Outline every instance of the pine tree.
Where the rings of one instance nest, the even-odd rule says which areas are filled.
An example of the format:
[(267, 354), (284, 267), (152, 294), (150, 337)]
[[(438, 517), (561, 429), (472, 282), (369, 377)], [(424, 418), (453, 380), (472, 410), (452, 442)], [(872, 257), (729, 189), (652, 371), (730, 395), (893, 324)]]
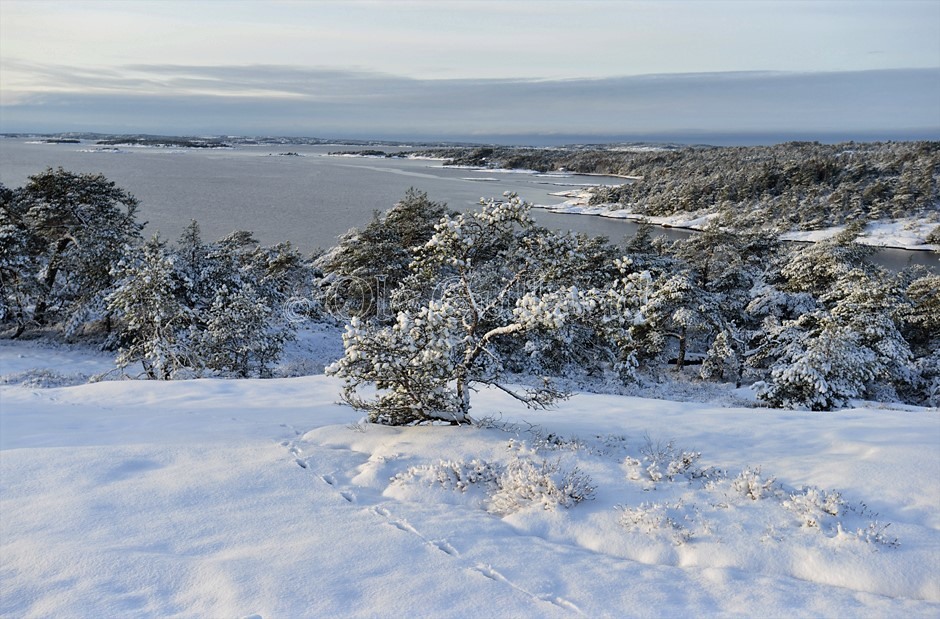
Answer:
[(839, 279), (854, 269), (858, 269), (870, 274), (874, 269), (868, 259), (874, 252), (873, 248), (857, 243), (856, 239), (862, 230), (863, 225), (851, 225), (831, 239), (806, 245), (792, 254), (787, 264), (781, 271), (786, 282), (785, 289), (796, 292), (808, 292), (818, 294), (825, 292)]
[(121, 320), (120, 348), (116, 363), (123, 369), (137, 362), (142, 364), (144, 372), (152, 379), (169, 380), (186, 367), (198, 370), (201, 366), (193, 340), (197, 314), (185, 301), (185, 279), (177, 267), (173, 253), (157, 235), (123, 258), (114, 269), (116, 284), (107, 301), (109, 309), (115, 312)]
[[(355, 407), (368, 411), (371, 420), (382, 423), (401, 424), (438, 420), (460, 423), (469, 420), (471, 389), (480, 383), (498, 388), (532, 407), (545, 407), (563, 395), (548, 380), (528, 390), (511, 389), (506, 383), (506, 355), (523, 346), (529, 333), (557, 331), (573, 320), (591, 320), (598, 328), (623, 334), (621, 342), (627, 343), (630, 328), (643, 322), (637, 309), (645, 295), (628, 287), (637, 283), (647, 287), (648, 280), (637, 276), (623, 278), (621, 287), (613, 291), (556, 285), (565, 269), (559, 266), (559, 248), (576, 241), (561, 239), (535, 225), (529, 214), (529, 206), (511, 194), (503, 201), (486, 201), (480, 211), (444, 218), (436, 227), (435, 233), (419, 250), (396, 297), (397, 319), (391, 326), (368, 324), (354, 317), (344, 336), (345, 356), (329, 370), (345, 379), (344, 398)], [(379, 392), (372, 400), (361, 397), (360, 388), (373, 383)]]
[(103, 308), (103, 298), (112, 282), (111, 269), (122, 257), (125, 245), (138, 241), (142, 227), (135, 219), (137, 200), (100, 174), (75, 174), (62, 169), (50, 170), (30, 177), (27, 185), (15, 192), (14, 200), (25, 224), (41, 243), (40, 251), (32, 256), (34, 272), (39, 282), (32, 319), (37, 324), (46, 324), (51, 310), (69, 321), (69, 332), (77, 329), (95, 309)]
[(269, 375), (285, 344), (294, 336), (295, 326), (286, 316), (285, 306), (291, 295), (309, 283), (308, 271), (299, 254), (287, 244), (262, 249), (247, 232), (236, 232), (215, 243), (203, 244), (197, 223), (193, 222), (184, 232), (178, 248), (170, 248), (156, 236), (139, 249), (130, 252), (114, 271), (118, 281), (108, 299), (108, 307), (119, 317), (121, 326), (119, 364), (122, 368), (140, 360), (147, 375), (159, 379), (208, 372), (235, 376)]
[(910, 384), (915, 378), (911, 349), (897, 327), (895, 312), (900, 306), (899, 290), (893, 279), (886, 276), (874, 278), (857, 269), (840, 276), (826, 294), (820, 295), (818, 308), (797, 318), (779, 321), (770, 316), (765, 324), (766, 337), (754, 359), (770, 363), (770, 372), (767, 382), (759, 385), (758, 396), (774, 405), (827, 410), (846, 405), (851, 398), (896, 398), (895, 388)]
[[(262, 249), (249, 232), (237, 231), (195, 253), (204, 266), (196, 276), (195, 294), (191, 297), (190, 305), (201, 309), (196, 327), (201, 366), (219, 373), (245, 377), (254, 374), (269, 375), (271, 366), (279, 357), (284, 344), (294, 337), (295, 325), (286, 318), (284, 307), (294, 284), (304, 279), (302, 260), (287, 244)], [(194, 264), (187, 264), (190, 271)], [(197, 247), (194, 241), (189, 247)]]
[(382, 304), (387, 302), (386, 293), (395, 289), (408, 274), (408, 266), (413, 257), (413, 249), (424, 244), (434, 233), (434, 227), (449, 211), (446, 205), (429, 200), (427, 194), (411, 188), (400, 201), (383, 214), (374, 213), (372, 221), (362, 230), (353, 229), (341, 236), (339, 244), (319, 258), (315, 264), (325, 275), (322, 294), (327, 310), (341, 317), (356, 315), (367, 318), (384, 312)]
[(28, 306), (38, 293), (39, 287), (35, 265), (35, 257), (39, 254), (41, 247), (40, 241), (32, 232), (23, 219), (24, 211), (22, 206), (15, 198), (14, 192), (0, 184), (0, 324), (13, 324), (15, 328), (14, 337), (19, 336), (25, 329), (29, 321)]
[(910, 344), (914, 357), (915, 379), (910, 386), (910, 398), (914, 401), (930, 406), (940, 406), (940, 275), (929, 274), (918, 277), (909, 284), (904, 292), (909, 304), (902, 307), (902, 316), (905, 338)]
[(865, 388), (876, 376), (875, 366), (877, 362), (875, 353), (861, 342), (861, 334), (851, 328), (840, 326), (830, 320), (824, 320), (817, 331), (809, 334), (793, 324), (783, 324), (779, 333), (772, 335), (782, 346), (783, 352), (771, 370), (769, 382), (757, 384), (757, 396), (774, 406), (793, 408), (806, 408), (816, 411), (830, 410), (844, 406), (853, 398), (861, 397), (865, 392)]

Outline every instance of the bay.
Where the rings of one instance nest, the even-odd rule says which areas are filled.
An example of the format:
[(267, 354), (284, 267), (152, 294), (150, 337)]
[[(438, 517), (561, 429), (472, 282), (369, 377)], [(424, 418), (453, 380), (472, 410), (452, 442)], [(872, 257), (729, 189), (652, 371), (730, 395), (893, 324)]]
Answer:
[[(444, 167), (440, 161), (403, 158), (328, 157), (328, 152), (354, 149), (344, 145), (247, 145), (221, 149), (194, 149), (135, 147), (117, 147), (116, 152), (86, 141), (79, 144), (46, 144), (18, 138), (0, 138), (0, 182), (12, 188), (26, 184), (28, 176), (52, 166), (75, 172), (101, 173), (140, 200), (139, 220), (148, 221), (145, 234), (160, 233), (162, 237), (175, 240), (192, 218), (198, 220), (205, 239), (217, 239), (235, 230), (251, 230), (264, 245), (288, 240), (304, 253), (334, 245), (338, 236), (351, 228), (367, 225), (374, 211), (386, 211), (412, 187), (427, 192), (429, 198), (464, 212), (475, 207), (481, 198), (501, 197), (507, 190), (536, 205), (553, 205), (565, 199), (552, 193), (591, 185), (623, 183), (621, 178), (570, 174), (543, 174)], [(626, 220), (580, 215), (560, 214), (534, 209), (534, 217), (545, 227), (606, 236), (616, 243), (635, 232), (636, 224)], [(875, 260), (896, 270), (911, 263), (937, 269), (940, 261), (936, 253), (881, 249)], [(670, 240), (688, 236), (688, 230), (661, 229)], [(382, 148), (388, 153), (409, 149)]]
[[(288, 240), (303, 251), (333, 246), (338, 236), (352, 227), (368, 224), (374, 210), (384, 211), (394, 205), (411, 186), (428, 193), (429, 198), (459, 210), (470, 210), (483, 198), (498, 197), (508, 190), (535, 204), (559, 204), (564, 198), (549, 194), (574, 187), (623, 181), (618, 179), (587, 176), (481, 171), (443, 166), (440, 161), (400, 158), (328, 157), (327, 152), (349, 150), (350, 146), (256, 145), (222, 149), (192, 149), (121, 147), (113, 153), (93, 144), (45, 144), (7, 138), (0, 140), (0, 181), (12, 188), (24, 184), (29, 176), (49, 167), (62, 167), (73, 172), (101, 173), (140, 200), (139, 218), (148, 222), (147, 230), (174, 240), (191, 219), (198, 220), (206, 238), (215, 239), (237, 229), (252, 230), (260, 241), (267, 244)], [(571, 227), (563, 222), (574, 218), (541, 212), (537, 215), (558, 229)]]

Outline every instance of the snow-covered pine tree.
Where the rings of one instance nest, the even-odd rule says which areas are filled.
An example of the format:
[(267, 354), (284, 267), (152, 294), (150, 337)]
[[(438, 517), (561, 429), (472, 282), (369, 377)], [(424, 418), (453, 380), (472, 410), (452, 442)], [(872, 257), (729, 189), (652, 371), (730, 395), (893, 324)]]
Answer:
[(912, 384), (915, 379), (912, 350), (898, 327), (902, 320), (902, 309), (905, 304), (904, 295), (896, 275), (880, 269), (869, 275), (859, 269), (854, 269), (837, 281), (831, 289), (820, 296), (820, 301), (830, 307), (830, 317), (835, 323), (858, 333), (860, 345), (872, 351), (875, 360), (870, 369), (875, 373), (872, 381), (865, 386), (865, 395), (874, 399), (897, 399), (896, 388)]
[(687, 270), (683, 269), (657, 281), (644, 310), (650, 325), (646, 333), (646, 354), (655, 358), (666, 351), (667, 338), (672, 338), (676, 344), (674, 349), (676, 369), (681, 371), (685, 363), (690, 341), (697, 336), (706, 335), (716, 328), (717, 310), (714, 306), (714, 297), (697, 285), (694, 275)]
[[(203, 367), (220, 373), (240, 376), (269, 375), (271, 364), (277, 361), (285, 343), (294, 337), (295, 325), (286, 318), (285, 304), (295, 284), (304, 280), (302, 258), (287, 244), (262, 249), (249, 232), (238, 231), (207, 247), (204, 252), (195, 251), (205, 266), (195, 274), (195, 286), (190, 286), (192, 306), (200, 308), (199, 320), (196, 324), (200, 363)], [(187, 264), (188, 270), (193, 271), (193, 264)]]
[(703, 379), (715, 379), (735, 382), (736, 386), (740, 386), (743, 364), (741, 357), (741, 346), (736, 340), (731, 330), (722, 330), (715, 338), (705, 357), (700, 374)]
[(14, 337), (19, 336), (25, 329), (29, 320), (28, 304), (37, 297), (39, 290), (39, 282), (35, 266), (35, 258), (40, 252), (42, 246), (40, 240), (30, 229), (25, 222), (23, 205), (14, 199), (15, 193), (0, 183), (0, 325), (14, 325)]
[(859, 269), (869, 274), (874, 270), (868, 258), (874, 253), (874, 248), (855, 242), (865, 227), (862, 222), (848, 226), (833, 238), (815, 243), (810, 243), (792, 252), (787, 263), (781, 271), (786, 283), (784, 289), (795, 292), (806, 292), (820, 294), (830, 289), (838, 279), (854, 269)]
[(118, 367), (126, 368), (140, 362), (147, 376), (153, 379), (168, 380), (184, 369), (198, 370), (201, 366), (193, 340), (198, 313), (185, 302), (186, 280), (178, 269), (174, 254), (156, 234), (139, 248), (129, 249), (113, 270), (116, 283), (107, 300), (108, 307), (120, 320)]
[(236, 232), (215, 243), (202, 244), (197, 223), (193, 222), (182, 235), (178, 249), (169, 248), (156, 237), (137, 250), (130, 250), (115, 272), (118, 281), (108, 300), (109, 306), (121, 321), (119, 364), (124, 367), (139, 360), (152, 378), (169, 379), (186, 372), (200, 374), (206, 370), (224, 375), (268, 375), (287, 341), (293, 337), (295, 326), (286, 316), (285, 305), (290, 296), (309, 283), (308, 270), (300, 255), (287, 243), (263, 249), (248, 232)]
[(278, 317), (276, 309), (264, 298), (250, 281), (224, 283), (218, 288), (202, 319), (198, 342), (200, 356), (205, 367), (222, 373), (245, 377), (257, 373), (263, 376), (269, 375), (271, 364), (277, 361), (284, 344), (292, 334)]
[(827, 293), (820, 296), (818, 309), (791, 320), (767, 319), (762, 350), (754, 357), (770, 364), (768, 381), (758, 386), (758, 397), (776, 406), (805, 407), (814, 410), (828, 410), (846, 405), (850, 399), (863, 397), (894, 399), (896, 387), (911, 384), (915, 377), (910, 347), (897, 328), (895, 313), (901, 305), (897, 285), (890, 276), (873, 277), (856, 268), (838, 278)]
[(794, 324), (783, 324), (779, 333), (770, 336), (781, 344), (782, 354), (772, 368), (768, 382), (756, 384), (758, 397), (776, 407), (805, 408), (816, 411), (830, 410), (844, 406), (853, 398), (862, 397), (866, 386), (877, 376), (874, 368), (877, 362), (875, 353), (861, 342), (861, 335), (853, 329), (838, 325), (831, 320), (824, 320), (816, 331), (809, 334)]
[(326, 309), (340, 315), (357, 315), (364, 318), (376, 316), (387, 292), (395, 289), (408, 274), (408, 267), (413, 257), (412, 250), (426, 242), (434, 233), (434, 227), (449, 211), (445, 204), (430, 201), (426, 193), (410, 188), (400, 201), (383, 214), (374, 213), (372, 221), (362, 230), (352, 229), (341, 236), (339, 244), (315, 260), (315, 266), (324, 272), (321, 294)]
[(915, 378), (908, 391), (912, 400), (929, 406), (940, 406), (940, 275), (927, 274), (919, 277), (910, 282), (905, 291), (908, 304), (902, 307), (902, 315), (905, 339), (910, 344), (914, 357)]
[[(547, 288), (563, 271), (557, 262), (556, 239), (533, 223), (528, 206), (513, 194), (502, 200), (485, 202), (480, 211), (443, 218), (410, 265), (410, 273), (396, 294), (397, 318), (393, 325), (383, 326), (353, 318), (344, 336), (345, 354), (329, 371), (345, 379), (344, 397), (351, 405), (369, 412), (371, 421), (396, 425), (434, 421), (461, 423), (469, 420), (471, 390), (478, 384), (491, 385), (534, 407), (544, 407), (563, 395), (547, 379), (540, 385), (523, 391), (506, 385), (505, 351), (522, 345), (528, 332), (536, 330), (558, 330), (568, 322), (601, 313), (625, 329), (642, 322), (642, 316), (631, 308), (639, 306), (644, 294), (626, 289), (609, 294), (604, 290), (581, 291), (575, 286)], [(360, 389), (373, 384), (379, 391), (371, 400), (360, 396)], [(643, 286), (649, 280), (635, 277)], [(617, 308), (617, 312), (604, 311), (605, 307)]]
[(30, 177), (27, 184), (14, 192), (15, 209), (22, 214), (22, 221), (40, 242), (37, 253), (30, 256), (34, 276), (39, 283), (35, 297), (32, 321), (42, 325), (54, 316), (66, 320), (69, 331), (74, 331), (88, 319), (97, 317), (93, 310), (105, 308), (104, 298), (112, 282), (111, 269), (122, 257), (125, 245), (138, 241), (142, 227), (135, 219), (137, 200), (100, 174), (76, 174), (62, 169), (50, 169)]

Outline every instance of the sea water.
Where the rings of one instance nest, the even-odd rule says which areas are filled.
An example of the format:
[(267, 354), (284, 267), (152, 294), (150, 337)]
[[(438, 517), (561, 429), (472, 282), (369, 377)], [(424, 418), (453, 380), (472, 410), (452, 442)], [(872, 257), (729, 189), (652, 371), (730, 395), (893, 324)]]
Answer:
[[(483, 198), (497, 198), (509, 191), (536, 205), (554, 205), (566, 200), (555, 193), (594, 185), (623, 183), (621, 178), (554, 173), (547, 174), (445, 167), (440, 160), (329, 156), (332, 151), (352, 150), (357, 147), (337, 145), (239, 145), (233, 148), (195, 149), (148, 147), (103, 147), (86, 140), (78, 144), (49, 144), (21, 138), (0, 138), (0, 182), (11, 188), (24, 185), (28, 176), (53, 166), (76, 172), (101, 173), (140, 201), (138, 219), (148, 222), (144, 234), (160, 233), (163, 238), (175, 240), (193, 218), (199, 222), (205, 240), (215, 240), (235, 230), (251, 230), (264, 245), (288, 240), (303, 252), (334, 246), (337, 237), (351, 228), (367, 225), (374, 211), (383, 211), (394, 205), (412, 187), (426, 192), (430, 198), (462, 211), (472, 209)], [(555, 213), (534, 209), (535, 218), (546, 227), (606, 236), (616, 243), (635, 232), (637, 225), (627, 220)], [(896, 270), (911, 262), (937, 267), (937, 253), (882, 250), (877, 254), (877, 261)], [(660, 231), (673, 239), (688, 236), (688, 232), (673, 229)], [(406, 149), (382, 148), (388, 153)]]

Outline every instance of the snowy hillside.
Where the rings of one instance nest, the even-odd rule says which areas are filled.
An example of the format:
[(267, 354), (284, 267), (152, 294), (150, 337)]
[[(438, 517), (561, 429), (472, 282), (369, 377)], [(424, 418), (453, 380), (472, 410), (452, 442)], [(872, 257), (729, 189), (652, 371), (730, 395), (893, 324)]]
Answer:
[(936, 617), (940, 612), (940, 418), (936, 410), (871, 405), (829, 413), (733, 408), (606, 395), (580, 394), (547, 412), (529, 412), (498, 391), (475, 395), (473, 414), (491, 419), (484, 427), (386, 427), (359, 423), (354, 410), (336, 403), (340, 381), (320, 376), (264, 380), (113, 381), (49, 388), (109, 368), (109, 358), (6, 341), (0, 348), (0, 524), (0, 617), (198, 616), (203, 617), (549, 617), (717, 616)]

